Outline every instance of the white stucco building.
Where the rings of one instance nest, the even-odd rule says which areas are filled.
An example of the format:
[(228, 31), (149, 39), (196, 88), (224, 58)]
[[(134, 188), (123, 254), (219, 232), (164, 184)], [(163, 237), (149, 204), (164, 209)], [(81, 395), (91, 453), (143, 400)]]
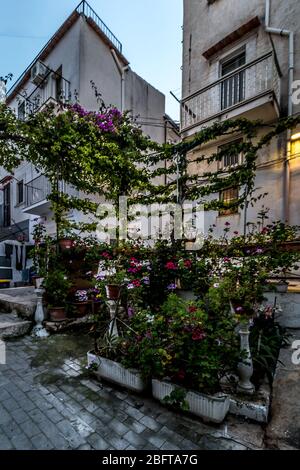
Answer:
[[(95, 84), (105, 103), (114, 105), (123, 110), (127, 110), (140, 120), (144, 132), (157, 142), (162, 143), (176, 137), (176, 125), (165, 113), (165, 96), (134, 72), (122, 52), (122, 44), (104, 23), (86, 1), (82, 1), (62, 25), (7, 93), (7, 103), (16, 113), (20, 119), (24, 119), (28, 113), (37, 112), (49, 101), (63, 101), (76, 96), (81, 105), (88, 110), (98, 110), (98, 104), (90, 81)], [(12, 279), (19, 283), (27, 277), (26, 270), (29, 265), (26, 255), (26, 246), (31, 244), (30, 233), (37, 218), (44, 220), (50, 233), (55, 233), (55, 228), (51, 219), (50, 206), (47, 196), (49, 192), (49, 184), (44, 175), (38, 174), (31, 164), (25, 162), (11, 175), (0, 169), (0, 279)], [(76, 218), (79, 214), (73, 213), (72, 217)]]
[[(272, 123), (279, 117), (299, 113), (300, 107), (291, 99), (292, 83), (300, 78), (300, 2), (296, 0), (250, 0), (184, 0), (183, 53), (181, 126), (182, 139), (187, 139), (203, 128), (215, 122), (233, 118), (261, 119), (266, 123)], [(246, 222), (255, 222), (257, 214), (262, 208), (269, 208), (269, 220), (280, 220), (300, 225), (300, 134), (297, 130), (291, 135), (287, 133), (275, 139), (259, 156), (256, 180), (257, 194), (268, 193), (255, 207), (249, 207), (246, 219), (244, 210), (228, 213), (212, 211), (206, 215), (206, 228), (215, 223), (218, 234), (223, 230), (225, 221), (230, 221), (235, 229), (242, 233)], [(194, 151), (191, 157), (204, 154), (208, 157), (223, 145), (243, 137), (238, 134), (209, 143), (206, 147)], [(236, 198), (239, 188), (231, 188), (221, 194), (213, 196), (228, 201)], [(191, 165), (192, 172), (201, 175), (208, 168), (206, 163)], [(236, 164), (244, 157), (238, 154), (234, 160), (219, 162), (224, 167)], [(266, 131), (262, 127), (260, 135)]]

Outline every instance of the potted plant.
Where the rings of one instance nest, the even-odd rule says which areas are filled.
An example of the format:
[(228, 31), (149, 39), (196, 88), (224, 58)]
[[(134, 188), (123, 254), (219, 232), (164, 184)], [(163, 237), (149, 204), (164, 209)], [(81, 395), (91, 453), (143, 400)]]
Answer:
[(76, 237), (74, 235), (68, 227), (63, 227), (61, 228), (60, 228), (57, 241), (61, 251), (63, 252), (67, 252), (71, 250), (73, 248)]
[(99, 271), (96, 277), (96, 286), (100, 289), (104, 288), (106, 296), (108, 300), (116, 301), (120, 298), (121, 290), (122, 286), (125, 285), (128, 280), (126, 271), (123, 266), (119, 257), (113, 260), (109, 253), (104, 252), (101, 256), (105, 258), (99, 262)]
[(77, 314), (79, 317), (83, 317), (87, 315), (88, 313), (89, 301), (88, 292), (85, 290), (78, 290), (75, 292), (75, 296), (76, 302), (73, 303), (76, 309)]
[(99, 289), (95, 287), (93, 288), (91, 288), (87, 291), (89, 300), (91, 304), (93, 314), (99, 314), (102, 306), (103, 305), (103, 301), (100, 289)]
[(31, 278), (33, 281), (36, 288), (40, 288), (43, 283), (45, 275), (47, 271), (51, 246), (52, 241), (50, 237), (46, 235), (46, 226), (40, 222), (36, 224), (32, 232), (32, 236), (34, 241), (34, 245), (31, 250), (29, 255), (33, 260), (33, 274)]
[(65, 306), (69, 291), (72, 285), (71, 281), (69, 280), (65, 271), (57, 267), (52, 268), (54, 269), (49, 270), (45, 278), (43, 285), (45, 289), (45, 296), (48, 308), (48, 312), (52, 321), (62, 321), (66, 319), (66, 313)]

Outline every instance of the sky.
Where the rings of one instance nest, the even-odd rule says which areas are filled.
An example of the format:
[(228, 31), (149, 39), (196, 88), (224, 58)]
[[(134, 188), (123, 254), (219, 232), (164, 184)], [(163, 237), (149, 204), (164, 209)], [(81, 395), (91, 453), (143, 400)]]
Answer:
[[(123, 44), (123, 52), (133, 70), (166, 95), (166, 112), (174, 119), (179, 120), (179, 106), (175, 99), (169, 94), (171, 90), (180, 98), (181, 78), (182, 32), (182, 0), (88, 0), (91, 6)], [(10, 73), (14, 74), (13, 81), (17, 79), (63, 22), (78, 4), (80, 0), (0, 0), (0, 76), (4, 76)]]

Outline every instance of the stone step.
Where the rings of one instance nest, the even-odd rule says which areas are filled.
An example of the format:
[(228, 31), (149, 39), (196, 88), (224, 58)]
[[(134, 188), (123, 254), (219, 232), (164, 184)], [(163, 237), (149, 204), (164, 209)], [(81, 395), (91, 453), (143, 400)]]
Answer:
[(20, 288), (0, 289), (0, 312), (8, 312), (17, 313), (18, 315), (27, 319), (32, 319), (34, 316), (36, 305), (36, 295), (33, 287), (18, 287)]
[(14, 313), (6, 314), (2, 313), (0, 317), (0, 338), (2, 339), (13, 338), (23, 336), (27, 334), (30, 330), (32, 325), (32, 321), (22, 320)]

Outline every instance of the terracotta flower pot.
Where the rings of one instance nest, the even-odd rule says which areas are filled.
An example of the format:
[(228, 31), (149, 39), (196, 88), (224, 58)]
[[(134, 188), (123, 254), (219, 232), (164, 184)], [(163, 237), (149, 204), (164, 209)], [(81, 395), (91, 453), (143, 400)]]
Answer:
[(105, 287), (108, 300), (118, 300), (120, 296), (121, 287), (118, 285), (106, 285)]
[(58, 242), (59, 245), (62, 251), (66, 251), (72, 249), (73, 245), (73, 241), (70, 239), (60, 239)]
[(66, 319), (66, 315), (65, 308), (63, 307), (52, 307), (48, 309), (48, 311), (51, 321), (62, 321)]
[(76, 310), (76, 315), (81, 318), (82, 317), (86, 316), (89, 312), (88, 313), (89, 307), (89, 303), (87, 302), (79, 302), (72, 304), (75, 306)]

